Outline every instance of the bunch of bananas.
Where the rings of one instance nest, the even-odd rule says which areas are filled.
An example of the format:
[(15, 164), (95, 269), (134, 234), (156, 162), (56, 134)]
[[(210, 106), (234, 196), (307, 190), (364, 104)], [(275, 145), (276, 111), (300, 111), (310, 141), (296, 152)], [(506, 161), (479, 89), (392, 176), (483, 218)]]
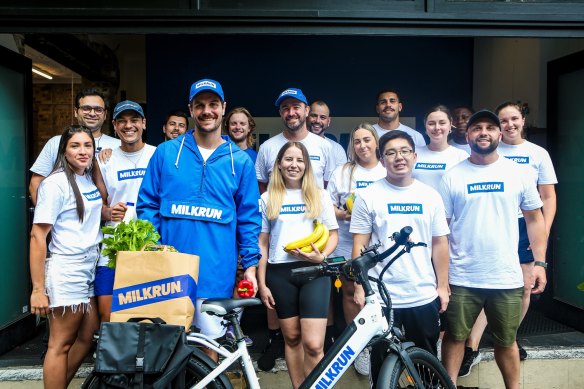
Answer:
[(295, 249), (300, 249), (302, 252), (309, 253), (313, 251), (311, 244), (312, 242), (318, 250), (321, 251), (324, 249), (329, 238), (329, 230), (325, 225), (318, 221), (314, 219), (314, 229), (312, 233), (305, 237), (294, 241), (287, 244), (284, 248), (285, 251), (291, 251)]
[(355, 193), (351, 193), (349, 197), (347, 199), (344, 207), (347, 212), (352, 213), (352, 211), (355, 199)]

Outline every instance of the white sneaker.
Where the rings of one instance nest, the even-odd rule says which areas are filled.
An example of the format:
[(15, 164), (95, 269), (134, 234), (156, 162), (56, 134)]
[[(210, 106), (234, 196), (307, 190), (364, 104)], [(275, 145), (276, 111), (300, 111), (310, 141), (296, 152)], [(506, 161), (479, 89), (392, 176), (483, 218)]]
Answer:
[(355, 370), (360, 374), (365, 376), (369, 375), (370, 367), (370, 350), (366, 347), (357, 357), (354, 363)]

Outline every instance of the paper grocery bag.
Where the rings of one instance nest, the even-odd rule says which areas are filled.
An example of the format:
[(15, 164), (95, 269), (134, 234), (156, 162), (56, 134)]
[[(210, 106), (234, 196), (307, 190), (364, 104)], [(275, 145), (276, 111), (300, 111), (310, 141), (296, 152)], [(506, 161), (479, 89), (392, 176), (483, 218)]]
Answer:
[(191, 326), (195, 310), (199, 265), (199, 256), (169, 251), (163, 251), (121, 251), (117, 253), (111, 316), (111, 322), (125, 322), (134, 317), (160, 317), (168, 324), (184, 326), (188, 330)]

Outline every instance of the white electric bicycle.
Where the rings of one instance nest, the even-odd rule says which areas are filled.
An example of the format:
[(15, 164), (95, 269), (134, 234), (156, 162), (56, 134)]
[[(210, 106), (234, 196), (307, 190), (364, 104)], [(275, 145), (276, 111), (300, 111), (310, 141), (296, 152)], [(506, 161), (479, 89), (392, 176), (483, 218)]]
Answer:
[[(388, 354), (381, 367), (377, 381), (377, 388), (455, 388), (441, 362), (432, 354), (415, 346), (412, 342), (406, 342), (399, 329), (393, 327), (393, 313), (391, 299), (386, 287), (381, 281), (385, 272), (393, 262), (416, 246), (425, 246), (425, 243), (413, 243), (407, 240), (412, 231), (412, 227), (404, 227), (401, 231), (393, 234), (392, 238), (395, 243), (383, 253), (378, 253), (380, 243), (365, 249), (360, 257), (348, 261), (324, 262), (315, 266), (292, 270), (293, 276), (308, 277), (330, 276), (335, 277), (344, 276), (346, 279), (360, 283), (365, 290), (365, 306), (353, 321), (347, 327), (299, 388), (331, 389), (349, 368), (363, 349), (377, 342), (382, 342), (386, 345)], [(188, 334), (187, 341), (190, 345), (206, 347), (217, 352), (224, 359), (218, 365), (195, 346), (187, 365), (187, 377), (186, 387), (196, 389), (206, 388), (227, 389), (232, 387), (225, 373), (235, 362), (239, 361), (249, 389), (259, 389), (260, 385), (244, 340), (243, 333), (237, 319), (238, 310), (245, 307), (262, 304), (256, 297), (247, 299), (208, 299), (202, 304), (201, 311), (222, 317), (233, 326), (236, 340), (235, 349), (231, 350), (201, 334)], [(400, 251), (388, 261), (378, 278), (368, 276), (368, 271), (401, 247)], [(371, 286), (370, 281), (376, 282), (383, 304), (382, 305)]]

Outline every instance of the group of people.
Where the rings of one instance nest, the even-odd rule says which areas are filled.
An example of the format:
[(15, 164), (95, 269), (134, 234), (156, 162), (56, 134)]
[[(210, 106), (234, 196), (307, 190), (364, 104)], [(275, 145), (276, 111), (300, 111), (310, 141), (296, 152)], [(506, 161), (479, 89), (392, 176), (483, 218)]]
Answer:
[[(382, 90), (374, 103), (379, 117), (377, 124), (360, 123), (352, 130), (347, 151), (324, 135), (332, 122), (328, 104), (319, 100), (310, 104), (300, 88), (289, 88), (280, 93), (274, 103), (282, 120), (283, 131), (253, 150), (255, 121), (243, 106), (228, 111), (221, 83), (204, 78), (192, 84), (187, 106), (195, 128), (188, 130), (188, 116), (180, 111), (170, 112), (162, 129), (167, 140), (155, 148), (142, 142), (147, 123), (139, 103), (120, 101), (113, 110), (112, 124), (118, 139), (100, 133), (108, 111), (105, 99), (98, 90), (86, 90), (77, 95), (75, 113), (80, 125), (69, 126), (62, 135), (49, 140), (32, 168), (31, 197), (36, 204), (30, 251), (32, 281), (31, 312), (48, 316), (51, 331), (44, 367), (46, 387), (66, 387), (90, 348), (92, 335), (100, 321), (109, 320), (115, 270), (107, 267), (107, 258), (100, 255), (100, 223), (114, 224), (135, 218), (150, 220), (161, 235), (161, 242), (201, 258), (195, 325), (214, 339), (226, 334), (220, 319), (198, 312), (204, 298), (232, 297), (238, 266), (242, 277), (251, 282), (268, 311), (269, 348), (257, 364), (269, 370), (280, 346), (283, 350), (292, 384), (296, 389), (323, 356), (327, 329), (331, 322), (331, 280), (324, 278), (305, 280), (290, 277), (290, 270), (322, 262), (330, 256), (357, 257), (369, 244), (381, 242), (382, 250), (390, 246), (390, 234), (407, 225), (413, 227), (412, 240), (427, 243), (427, 248), (417, 248), (392, 265), (383, 277), (394, 303), (395, 325), (403, 328), (406, 338), (436, 355), (441, 329), (445, 330), (441, 359), (454, 382), (480, 360), (478, 345), (487, 322), (495, 340), (495, 357), (508, 389), (519, 387), (519, 353), (515, 335), (533, 294), (545, 289), (545, 247), (556, 208), (554, 186), (557, 182), (548, 152), (522, 138), (526, 119), (517, 104), (505, 103), (492, 112), (459, 107), (452, 112), (440, 105), (430, 109), (423, 120), (429, 144), (420, 133), (399, 122), (403, 105), (396, 90)], [(351, 322), (365, 303), (362, 286), (344, 279), (342, 307), (346, 323)], [(288, 243), (310, 234), (316, 223), (323, 223), (331, 233), (324, 248), (282, 250)], [(377, 346), (360, 353), (355, 367), (375, 380), (386, 350)], [(346, 204), (354, 198), (353, 209)]]

